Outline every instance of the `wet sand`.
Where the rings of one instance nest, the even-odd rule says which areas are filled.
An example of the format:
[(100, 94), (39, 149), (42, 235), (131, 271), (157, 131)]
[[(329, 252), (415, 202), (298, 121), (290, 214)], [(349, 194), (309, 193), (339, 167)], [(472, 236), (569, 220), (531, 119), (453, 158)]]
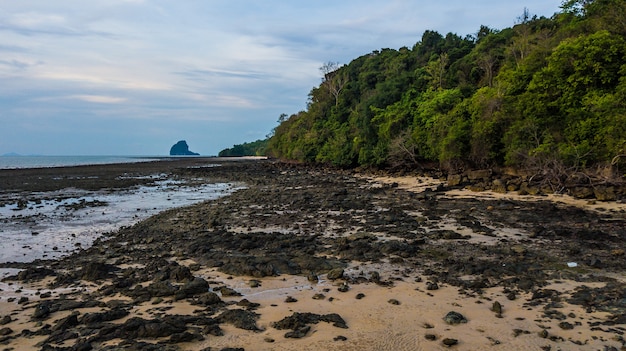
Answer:
[[(624, 350), (626, 326), (626, 262), (623, 249), (626, 236), (625, 210), (616, 202), (604, 210), (541, 198), (491, 197), (462, 190), (425, 191), (438, 181), (413, 178), (376, 178), (350, 172), (264, 162), (224, 163), (219, 167), (179, 165), (168, 170), (183, 178), (246, 183), (247, 187), (227, 197), (161, 213), (65, 259), (15, 266), (26, 271), (16, 280), (4, 280), (8, 286), (0, 294), (0, 343), (4, 349), (37, 350), (46, 347), (73, 349), (220, 350), (232, 347), (248, 350), (442, 350), (447, 349), (470, 350), (496, 348), (511, 350)], [(461, 324), (447, 324), (443, 317), (454, 310), (467, 319)], [(291, 316), (294, 323), (278, 323)], [(94, 314), (111, 316), (96, 320)], [(296, 329), (279, 329), (286, 324)]]

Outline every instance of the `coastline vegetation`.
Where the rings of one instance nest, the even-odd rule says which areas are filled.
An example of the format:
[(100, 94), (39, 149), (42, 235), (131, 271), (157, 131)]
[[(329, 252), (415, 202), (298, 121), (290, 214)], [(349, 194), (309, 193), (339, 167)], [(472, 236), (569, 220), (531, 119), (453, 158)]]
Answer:
[(549, 170), (557, 175), (581, 172), (609, 173), (614, 177), (623, 178), (626, 167), (626, 3), (622, 0), (570, 0), (562, 2), (561, 11), (550, 18), (534, 16), (525, 9), (513, 27), (500, 30), (482, 26), (475, 35), (460, 36), (453, 33), (443, 34), (428, 30), (412, 48), (381, 49), (362, 56), (345, 65), (329, 62), (320, 69), (323, 76), (321, 84), (310, 91), (306, 109), (288, 116), (280, 115), (279, 124), (268, 138), (221, 151), (226, 154), (237, 148), (255, 154), (263, 153), (279, 158), (345, 167), (420, 168), (431, 164), (448, 171), (476, 168), (509, 167), (528, 170)]

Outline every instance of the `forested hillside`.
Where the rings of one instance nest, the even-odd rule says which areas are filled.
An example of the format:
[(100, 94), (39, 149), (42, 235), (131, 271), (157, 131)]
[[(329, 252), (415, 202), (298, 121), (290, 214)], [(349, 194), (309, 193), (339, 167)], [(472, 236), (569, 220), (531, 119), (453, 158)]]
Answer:
[(228, 148), (220, 151), (218, 155), (220, 157), (224, 157), (257, 156), (265, 156), (267, 151), (267, 145), (269, 141), (267, 138), (263, 140), (257, 140), (257, 141), (234, 145), (232, 148)]
[(551, 168), (569, 171), (613, 164), (613, 168), (626, 163), (626, 0), (571, 0), (563, 3), (559, 13), (550, 18), (533, 16), (524, 10), (512, 28), (498, 30), (482, 26), (475, 35), (460, 36), (427, 31), (412, 48), (382, 49), (360, 57), (343, 66), (330, 62), (321, 68), (324, 77), (321, 84), (310, 92), (306, 110), (282, 118), (269, 141), (268, 152), (273, 156), (287, 159), (331, 164), (344, 167), (366, 166), (418, 168), (425, 164), (435, 164), (444, 169), (452, 169), (506, 166), (518, 168)]

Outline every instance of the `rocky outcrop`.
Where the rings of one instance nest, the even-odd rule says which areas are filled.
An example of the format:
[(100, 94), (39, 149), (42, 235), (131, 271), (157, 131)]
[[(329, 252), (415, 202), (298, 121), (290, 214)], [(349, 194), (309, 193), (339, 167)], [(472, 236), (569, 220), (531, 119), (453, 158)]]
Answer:
[(170, 156), (189, 156), (198, 155), (200, 154), (190, 151), (187, 143), (185, 140), (181, 140), (171, 147), (170, 152)]

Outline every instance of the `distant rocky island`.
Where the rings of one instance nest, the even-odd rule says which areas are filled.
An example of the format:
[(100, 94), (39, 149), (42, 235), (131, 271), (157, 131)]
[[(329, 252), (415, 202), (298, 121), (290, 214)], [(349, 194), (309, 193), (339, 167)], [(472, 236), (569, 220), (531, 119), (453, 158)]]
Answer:
[(189, 146), (185, 140), (180, 140), (182, 141), (179, 141), (171, 147), (170, 152), (170, 156), (188, 156), (199, 155), (199, 153), (196, 153), (189, 150)]

